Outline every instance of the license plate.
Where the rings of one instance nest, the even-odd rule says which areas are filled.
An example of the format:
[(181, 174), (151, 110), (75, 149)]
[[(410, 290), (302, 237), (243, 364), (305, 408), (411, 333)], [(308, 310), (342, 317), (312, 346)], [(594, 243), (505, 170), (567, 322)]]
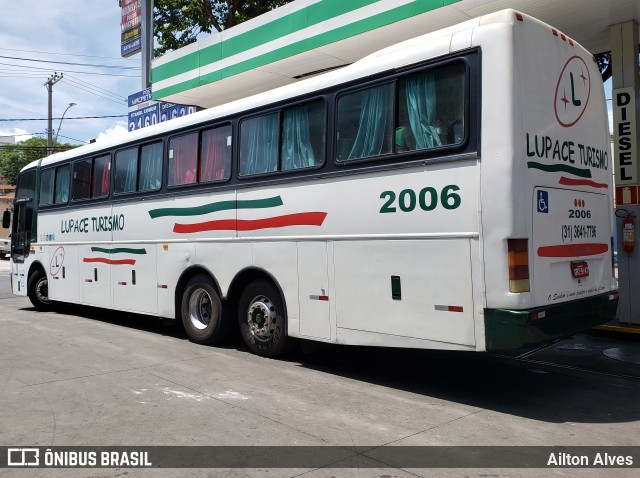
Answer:
[(581, 278), (589, 276), (589, 269), (587, 261), (571, 261), (571, 270), (573, 278)]

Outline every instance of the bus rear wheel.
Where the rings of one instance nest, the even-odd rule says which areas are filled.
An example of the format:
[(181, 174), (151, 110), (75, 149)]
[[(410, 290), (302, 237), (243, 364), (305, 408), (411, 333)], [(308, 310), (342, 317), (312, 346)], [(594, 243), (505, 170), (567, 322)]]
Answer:
[(53, 310), (54, 303), (49, 299), (48, 292), (48, 280), (46, 274), (43, 270), (38, 268), (29, 276), (27, 287), (27, 293), (30, 300), (36, 310), (45, 312)]
[(264, 280), (258, 280), (251, 283), (245, 288), (239, 300), (238, 317), (241, 334), (246, 344), (253, 353), (267, 357), (276, 357), (282, 355), (288, 350), (290, 343), (286, 328), (286, 312), (280, 292), (272, 283)]
[(182, 323), (190, 340), (200, 344), (211, 344), (227, 338), (229, 330), (228, 320), (223, 320), (222, 307), (222, 302), (210, 278), (203, 274), (198, 274), (189, 280), (182, 295), (181, 310)]

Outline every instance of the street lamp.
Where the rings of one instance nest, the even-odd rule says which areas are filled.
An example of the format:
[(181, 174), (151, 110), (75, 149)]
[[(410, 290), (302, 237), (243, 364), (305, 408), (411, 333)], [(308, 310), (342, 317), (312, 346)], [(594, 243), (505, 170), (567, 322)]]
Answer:
[(53, 148), (52, 153), (56, 151), (55, 150), (57, 144), (59, 132), (60, 131), (63, 120), (66, 113), (70, 108), (76, 105), (76, 103), (71, 102), (64, 111), (59, 124), (53, 144)]

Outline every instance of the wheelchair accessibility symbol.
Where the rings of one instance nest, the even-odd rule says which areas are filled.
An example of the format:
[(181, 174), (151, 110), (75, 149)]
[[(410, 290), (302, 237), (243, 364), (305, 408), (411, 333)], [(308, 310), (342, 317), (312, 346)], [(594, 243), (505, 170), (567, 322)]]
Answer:
[(549, 204), (548, 191), (539, 190), (537, 194), (537, 211), (540, 213), (545, 213), (545, 214), (549, 212)]

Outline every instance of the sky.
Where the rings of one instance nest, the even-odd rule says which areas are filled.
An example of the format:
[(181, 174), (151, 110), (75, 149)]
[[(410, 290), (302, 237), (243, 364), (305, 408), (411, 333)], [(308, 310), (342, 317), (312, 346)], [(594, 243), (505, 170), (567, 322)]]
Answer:
[[(53, 121), (54, 135), (60, 125), (58, 141), (62, 143), (83, 144), (93, 139), (99, 140), (127, 133), (127, 96), (141, 90), (140, 53), (126, 59), (120, 57), (120, 10), (117, 0), (7, 0), (2, 2), (0, 20), (0, 136), (22, 135), (15, 139), (21, 141), (33, 136), (46, 137), (48, 108), (47, 79), (56, 72), (64, 78), (53, 86), (53, 118), (60, 118), (70, 102), (77, 104), (68, 110), (61, 125), (59, 119)], [(113, 118), (73, 119), (86, 116), (122, 116)], [(35, 118), (43, 121), (7, 120), (5, 119)], [(78, 64), (53, 63), (54, 61)]]

